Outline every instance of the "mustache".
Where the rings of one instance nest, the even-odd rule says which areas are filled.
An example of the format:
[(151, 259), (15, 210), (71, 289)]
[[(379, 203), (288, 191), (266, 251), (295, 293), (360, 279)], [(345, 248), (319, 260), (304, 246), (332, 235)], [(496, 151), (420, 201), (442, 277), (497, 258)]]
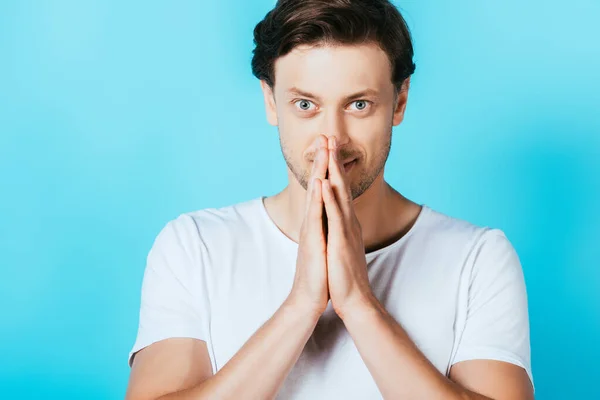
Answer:
[[(338, 152), (338, 157), (340, 161), (341, 164), (345, 164), (359, 158), (361, 156), (360, 155), (347, 152)], [(310, 162), (314, 162), (316, 160), (317, 152), (315, 152), (310, 155), (309, 160)]]

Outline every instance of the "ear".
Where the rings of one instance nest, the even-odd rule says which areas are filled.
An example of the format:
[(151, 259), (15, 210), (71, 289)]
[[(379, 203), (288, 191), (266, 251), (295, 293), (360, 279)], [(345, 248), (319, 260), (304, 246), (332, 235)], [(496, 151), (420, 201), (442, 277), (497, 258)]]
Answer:
[(395, 108), (393, 119), (393, 126), (399, 125), (403, 120), (408, 98), (408, 93), (410, 85), (410, 77), (408, 77), (403, 83), (401, 87), (400, 93), (398, 93), (397, 98), (397, 102)]
[(264, 80), (260, 80), (261, 90), (262, 88), (264, 98), (266, 113), (267, 120), (269, 124), (273, 126), (277, 126), (278, 124), (277, 112), (276, 107), (273, 90)]

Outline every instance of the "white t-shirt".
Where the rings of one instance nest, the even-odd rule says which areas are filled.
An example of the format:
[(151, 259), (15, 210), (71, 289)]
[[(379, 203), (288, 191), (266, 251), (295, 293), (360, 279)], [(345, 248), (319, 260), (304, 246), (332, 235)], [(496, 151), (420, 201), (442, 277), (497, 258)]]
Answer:
[[(515, 364), (525, 369), (533, 383), (530, 364), (530, 340), (526, 289), (520, 261), (512, 245), (501, 230), (478, 227), (465, 221), (447, 216), (425, 205), (410, 231), (391, 245), (366, 254), (370, 282), (374, 294), (436, 368), (447, 377), (453, 363), (473, 359), (495, 359)], [(172, 337), (188, 337), (206, 341), (214, 374), (227, 363), (261, 325), (275, 313), (290, 292), (295, 272), (298, 244), (282, 233), (268, 215), (262, 197), (222, 208), (212, 208), (186, 213), (167, 223), (157, 237), (148, 255), (143, 281), (137, 338), (129, 356), (130, 365), (133, 353), (155, 342)], [(286, 379), (278, 395), (282, 399), (378, 399), (382, 398), (351, 337), (329, 304), (297, 362)]]

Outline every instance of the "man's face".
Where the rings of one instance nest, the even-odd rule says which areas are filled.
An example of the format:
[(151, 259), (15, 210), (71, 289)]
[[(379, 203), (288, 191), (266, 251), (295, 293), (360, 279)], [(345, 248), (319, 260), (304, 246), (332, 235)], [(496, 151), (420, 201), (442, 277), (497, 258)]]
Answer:
[(275, 64), (275, 88), (273, 94), (266, 84), (262, 83), (269, 122), (278, 127), (283, 155), (290, 171), (302, 187), (306, 190), (317, 148), (315, 139), (321, 134), (337, 137), (339, 160), (343, 163), (355, 160), (347, 178), (354, 200), (366, 191), (383, 171), (391, 146), (392, 126), (401, 123), (405, 105), (399, 104), (391, 79), (391, 69), (387, 54), (374, 44), (351, 46), (326, 46), (320, 47), (300, 46), (285, 56), (278, 59)]

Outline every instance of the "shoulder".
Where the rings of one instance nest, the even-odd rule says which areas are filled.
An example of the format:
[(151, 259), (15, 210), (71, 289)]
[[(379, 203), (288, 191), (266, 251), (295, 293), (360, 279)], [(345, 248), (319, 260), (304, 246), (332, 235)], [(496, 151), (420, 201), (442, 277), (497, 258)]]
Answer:
[(423, 206), (424, 218), (420, 230), (420, 234), (425, 235), (431, 239), (436, 239), (444, 241), (449, 241), (455, 244), (461, 243), (468, 244), (473, 244), (480, 243), (491, 240), (496, 241), (506, 240), (506, 235), (502, 229), (485, 225), (479, 225), (466, 220), (443, 213), (427, 206)]
[(210, 207), (181, 213), (176, 217), (166, 222), (155, 239), (155, 245), (159, 243), (164, 247), (179, 247), (191, 254), (200, 252), (212, 243), (224, 243), (223, 240), (234, 235), (242, 235), (253, 226), (258, 214), (257, 202), (261, 199), (254, 199), (221, 207)]
[(235, 226), (239, 228), (239, 225), (250, 223), (257, 215), (259, 210), (258, 205), (260, 198), (258, 198), (220, 207), (205, 208), (180, 214), (178, 218), (173, 221), (175, 224), (180, 219), (183, 225), (188, 224), (193, 224), (196, 230), (204, 232), (218, 230), (225, 227)]
[(436, 248), (438, 252), (460, 252), (463, 257), (470, 258), (474, 262), (488, 255), (494, 255), (498, 257), (505, 255), (514, 255), (515, 250), (504, 231), (500, 228), (475, 224), (466, 220), (448, 215), (428, 207), (424, 205), (424, 211), (426, 215), (419, 233), (423, 240), (429, 243)]

